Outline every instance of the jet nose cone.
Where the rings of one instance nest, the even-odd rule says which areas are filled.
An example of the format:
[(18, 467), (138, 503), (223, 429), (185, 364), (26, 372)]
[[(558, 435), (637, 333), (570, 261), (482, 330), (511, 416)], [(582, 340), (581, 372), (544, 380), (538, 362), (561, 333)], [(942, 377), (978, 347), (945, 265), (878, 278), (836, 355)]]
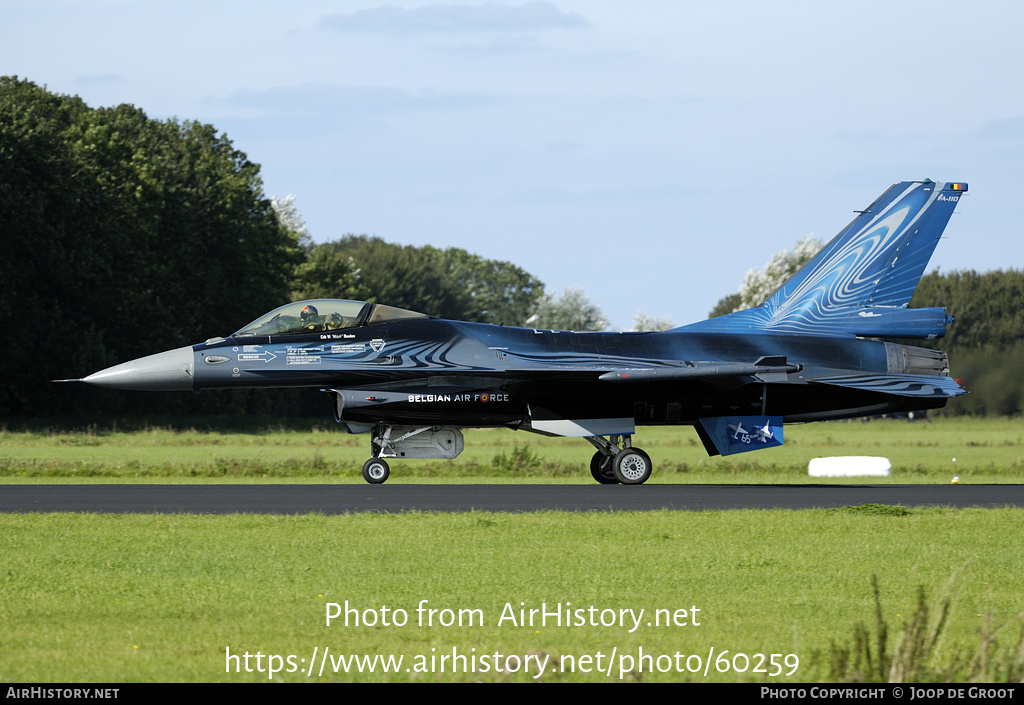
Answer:
[(193, 390), (194, 372), (194, 354), (191, 347), (183, 347), (177, 349), (137, 359), (108, 368), (85, 377), (82, 381), (87, 383), (110, 388), (149, 391)]

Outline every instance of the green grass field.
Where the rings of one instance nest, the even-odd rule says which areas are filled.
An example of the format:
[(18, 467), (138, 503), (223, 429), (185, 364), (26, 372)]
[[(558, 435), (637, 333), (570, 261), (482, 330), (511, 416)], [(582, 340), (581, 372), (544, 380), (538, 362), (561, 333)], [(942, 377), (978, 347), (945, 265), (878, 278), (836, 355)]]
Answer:
[[(191, 482), (196, 480), (238, 482), (362, 482), (361, 465), (368, 456), (369, 436), (343, 434), (332, 423), (307, 431), (228, 433), (153, 429), (130, 433), (94, 430), (74, 433), (0, 431), (0, 482)], [(839, 455), (888, 456), (894, 468), (889, 483), (948, 482), (954, 473), (964, 482), (994, 483), (1019, 482), (1024, 475), (1024, 423), (1018, 420), (940, 418), (928, 423), (887, 420), (819, 423), (786, 427), (786, 444), (782, 448), (710, 459), (689, 427), (641, 428), (633, 443), (649, 452), (656, 466), (651, 482), (686, 483), (719, 483), (808, 482), (807, 465), (811, 458)], [(467, 430), (465, 452), (454, 461), (396, 460), (389, 482), (495, 482), (512, 481), (593, 482), (588, 469), (593, 448), (581, 439), (552, 438), (505, 430)]]
[[(282, 655), (280, 681), (532, 680), (536, 672), (441, 673), (439, 661), (422, 674), (414, 671), (417, 656), (497, 654), (554, 658), (541, 680), (761, 681), (804, 682), (826, 677), (815, 655), (852, 640), (855, 624), (875, 625), (870, 576), (878, 575), (885, 618), (894, 637), (915, 612), (916, 586), (953, 597), (949, 620), (934, 658), (938, 665), (959, 650), (974, 650), (979, 627), (1008, 624), (997, 636), (1011, 643), (1019, 630), (1024, 553), (1020, 549), (1021, 510), (930, 510), (901, 511), (779, 511), (492, 514), (488, 513), (325, 516), (66, 515), (0, 515), (0, 554), (4, 557), (0, 587), (0, 678), (6, 681), (267, 681), (269, 661), (251, 662), (252, 673), (227, 672), (229, 654)], [(622, 657), (721, 654), (755, 659), (757, 654), (795, 655), (799, 665), (791, 677), (744, 672), (690, 669), (645, 673)], [(404, 656), (399, 673), (333, 673), (306, 675), (314, 649), (336, 655)], [(596, 608), (607, 624), (519, 624), (519, 609)], [(326, 622), (327, 603), (347, 603), (373, 626)], [(596, 657), (599, 651), (612, 672), (566, 672), (562, 657)], [(382, 607), (407, 613), (405, 626), (383, 626)], [(423, 600), (436, 611), (433, 627), (420, 626), (416, 610)], [(659, 608), (681, 623), (648, 627)], [(631, 616), (620, 627), (618, 613), (643, 609), (639, 629)], [(461, 628), (455, 618), (461, 610), (479, 610), (479, 621), (467, 612)], [(500, 621), (508, 603), (517, 619)]]
[[(1005, 680), (1024, 676), (1022, 509), (960, 510), (868, 506), (841, 510), (587, 513), (252, 516), (32, 514), (0, 514), (0, 678), (7, 682), (260, 681), (763, 681), (781, 683), (872, 678), (855, 660), (878, 630), (871, 576), (876, 577), (891, 652), (915, 641), (900, 635), (913, 626), (937, 637), (901, 659), (919, 669), (910, 680)], [(229, 434), (159, 429), (118, 434), (96, 430), (78, 433), (0, 431), (0, 482), (357, 482), (367, 437), (339, 435), (332, 430)], [(950, 482), (953, 456), (963, 482), (1021, 483), (1023, 425), (1018, 421), (937, 419), (932, 423), (881, 421), (787, 427), (787, 447), (743, 456), (707, 459), (690, 429), (661, 429), (635, 437), (656, 459), (654, 482), (806, 482), (806, 460), (821, 455), (884, 455), (894, 462), (893, 482)], [(467, 451), (455, 462), (395, 461), (390, 482), (593, 482), (585, 468), (591, 452), (584, 442), (504, 432), (467, 432)], [(519, 624), (519, 610), (542, 609), (583, 609), (582, 624)], [(346, 603), (372, 624), (325, 623), (329, 603)], [(435, 609), (433, 625), (420, 625), (417, 606)], [(383, 624), (385, 606), (392, 621), (405, 612), (405, 625)], [(378, 658), (359, 668), (349, 657)], [(945, 623), (935, 625), (948, 598)], [(983, 653), (986, 666), (970, 664)]]

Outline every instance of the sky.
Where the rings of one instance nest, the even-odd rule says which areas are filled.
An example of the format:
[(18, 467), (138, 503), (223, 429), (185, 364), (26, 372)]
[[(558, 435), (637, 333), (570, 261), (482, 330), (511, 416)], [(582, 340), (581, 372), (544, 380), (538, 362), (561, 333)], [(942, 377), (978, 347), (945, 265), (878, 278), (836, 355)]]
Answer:
[(967, 181), (970, 186), (931, 261), (931, 271), (1021, 269), (1024, 261), (1016, 180), (1024, 160), (1024, 3), (1013, 1), (724, 2), (567, 0), (470, 2), (279, 0), (0, 0), (0, 74), (29, 79), (53, 92), (80, 96), (93, 107), (131, 103), (157, 119), (195, 120), (213, 125), (260, 166), (267, 196), (292, 195), (315, 242), (331, 241), (349, 233), (374, 235), (398, 244), (464, 248), (485, 258), (510, 261), (542, 280), (551, 294), (579, 286), (602, 310), (615, 330), (629, 329), (638, 310), (683, 324), (703, 319), (720, 298), (737, 290), (745, 273), (810, 233), (827, 241), (896, 180)]

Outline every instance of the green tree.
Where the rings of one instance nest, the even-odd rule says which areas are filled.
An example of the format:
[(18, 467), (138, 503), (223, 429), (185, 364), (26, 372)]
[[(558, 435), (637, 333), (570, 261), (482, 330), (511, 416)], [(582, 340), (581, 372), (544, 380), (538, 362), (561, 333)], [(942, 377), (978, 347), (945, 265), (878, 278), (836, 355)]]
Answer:
[(780, 287), (816, 255), (823, 245), (819, 239), (810, 234), (799, 240), (792, 251), (782, 250), (774, 255), (761, 270), (751, 269), (746, 275), (739, 289), (741, 309), (751, 308), (762, 304)]
[(941, 349), (949, 354), (950, 374), (963, 384), (970, 393), (954, 399), (944, 413), (957, 414), (1015, 416), (1024, 413), (1024, 270), (998, 270), (984, 273), (965, 271), (945, 273), (930, 273), (922, 278), (910, 302), (911, 308), (944, 307), (956, 319), (947, 328), (946, 338), (936, 341), (906, 341), (912, 344)]
[(362, 283), (361, 272), (351, 255), (328, 243), (314, 246), (309, 250), (305, 260), (296, 267), (292, 285), (292, 300), (299, 300), (315, 298), (333, 298), (362, 300), (373, 298), (373, 293)]
[[(24, 331), (31, 344), (9, 346), (0, 393), (0, 413), (40, 413), (56, 407), (105, 401), (110, 409), (122, 411), (147, 404), (136, 395), (104, 395), (105, 390), (56, 390), (44, 380), (88, 373), (107, 365), (230, 332), (258, 314), (286, 300), (292, 271), (300, 256), (297, 238), (282, 227), (262, 189), (258, 167), (209, 124), (152, 120), (132, 105), (92, 109), (76, 97), (54, 95), (28, 81), (0, 77), (0, 242), (5, 286), (0, 291), (0, 323), (7, 332)], [(195, 403), (167, 400), (162, 405), (195, 408)]]
[(593, 331), (604, 330), (608, 325), (608, 321), (598, 306), (586, 296), (580, 287), (569, 287), (559, 296), (545, 294), (540, 300), (533, 314), (527, 322), (531, 327), (556, 330)]
[(465, 310), (457, 317), (463, 320), (498, 324), (521, 325), (528, 317), (543, 294), (543, 283), (520, 268), (508, 262), (486, 259), (458, 248), (439, 249), (423, 248), (435, 257), (445, 276), (463, 293), (462, 304)]
[(731, 313), (741, 309), (741, 295), (737, 292), (726, 296), (719, 300), (713, 309), (708, 313), (708, 318), (712, 318)]
[(323, 246), (334, 248), (340, 256), (351, 259), (358, 269), (361, 281), (368, 293), (366, 300), (447, 318), (457, 318), (464, 311), (463, 294), (455, 282), (450, 281), (433, 256), (425, 253), (419, 248), (388, 243), (377, 237), (349, 235)]
[[(331, 259), (337, 272), (344, 266), (357, 273), (364, 299), (452, 319), (494, 323), (521, 324), (532, 311), (543, 292), (543, 283), (511, 263), (485, 259), (461, 249), (406, 246), (386, 242), (378, 237), (348, 235), (337, 241), (317, 246), (312, 252), (325, 258), (322, 248), (336, 253)], [(316, 291), (314, 281), (318, 273), (308, 272), (302, 292)]]
[[(784, 249), (776, 253), (761, 270), (753, 269), (749, 270), (740, 285), (738, 293), (720, 299), (708, 317), (712, 317), (759, 306), (763, 303), (783, 284), (787, 281), (821, 249), (822, 245), (820, 240), (809, 234), (798, 241), (792, 251)], [(725, 309), (731, 306), (730, 310)]]
[(999, 349), (1005, 349), (1024, 342), (1024, 270), (1000, 270), (981, 273), (972, 270), (946, 273), (929, 273), (922, 278), (910, 302), (912, 308), (945, 307), (955, 320), (948, 328), (946, 337), (939, 346), (946, 350), (979, 349), (989, 346)]
[(967, 389), (968, 394), (956, 397), (942, 413), (981, 416), (985, 415), (1006, 416), (1020, 416), (1024, 411), (1024, 344), (1018, 344), (1010, 347), (954, 348), (947, 351), (949, 355), (950, 374)]
[(275, 196), (271, 198), (271, 206), (277, 217), (280, 224), (297, 239), (299, 246), (308, 251), (313, 245), (311, 235), (306, 227), (305, 221), (295, 204), (295, 194), (291, 194), (280, 199)]
[(631, 330), (636, 331), (665, 331), (675, 327), (669, 316), (651, 316), (640, 310), (634, 318), (633, 325)]

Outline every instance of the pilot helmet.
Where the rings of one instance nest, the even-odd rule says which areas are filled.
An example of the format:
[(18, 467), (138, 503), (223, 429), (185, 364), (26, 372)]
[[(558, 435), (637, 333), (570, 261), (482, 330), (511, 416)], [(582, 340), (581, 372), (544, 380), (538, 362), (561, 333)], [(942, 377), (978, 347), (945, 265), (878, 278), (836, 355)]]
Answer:
[(306, 321), (318, 317), (318, 312), (315, 306), (311, 305), (307, 305), (300, 311), (300, 316), (303, 321)]

